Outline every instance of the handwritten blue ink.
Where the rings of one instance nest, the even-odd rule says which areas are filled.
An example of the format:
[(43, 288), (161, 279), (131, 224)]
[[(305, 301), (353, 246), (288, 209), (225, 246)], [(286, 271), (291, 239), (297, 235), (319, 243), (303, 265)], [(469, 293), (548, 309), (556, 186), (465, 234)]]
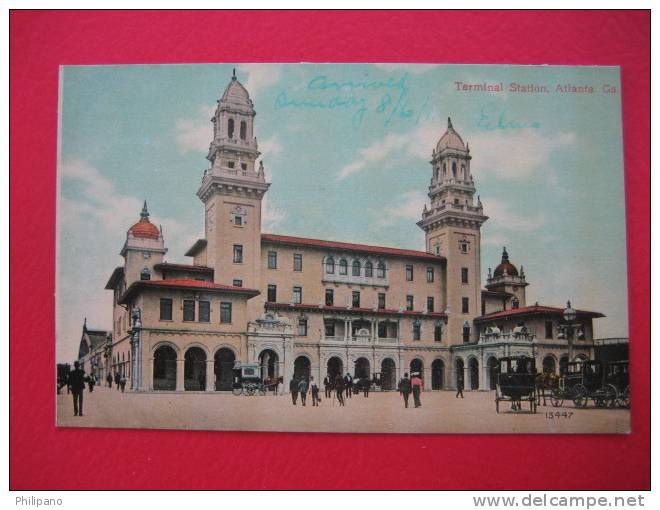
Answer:
[(537, 121), (525, 122), (517, 120), (513, 120), (506, 118), (506, 110), (499, 110), (497, 106), (493, 104), (489, 104), (482, 107), (480, 112), (479, 119), (477, 123), (478, 128), (485, 131), (504, 130), (537, 129), (541, 127), (541, 123)]

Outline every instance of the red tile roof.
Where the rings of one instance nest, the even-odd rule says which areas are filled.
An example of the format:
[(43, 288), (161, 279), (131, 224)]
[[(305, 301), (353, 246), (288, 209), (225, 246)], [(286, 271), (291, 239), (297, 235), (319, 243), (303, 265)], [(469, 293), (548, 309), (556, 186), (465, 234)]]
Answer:
[(413, 250), (350, 243), (280, 235), (272, 234), (262, 234), (261, 238), (263, 242), (301, 246), (306, 246), (342, 250), (355, 251), (377, 255), (385, 255), (409, 258), (415, 258), (433, 261), (438, 263), (446, 260), (444, 257), (425, 252)]
[(128, 230), (133, 236), (143, 238), (157, 239), (161, 236), (158, 228), (147, 220), (142, 220), (134, 225)]
[[(505, 318), (529, 315), (562, 315), (564, 309), (562, 308), (539, 305), (533, 305), (525, 307), (495, 312), (478, 317), (473, 320), (477, 322), (487, 321), (493, 319)], [(584, 318), (594, 318), (605, 317), (603, 313), (581, 310), (576, 310), (578, 317), (581, 316)]]
[(186, 271), (206, 273), (213, 273), (214, 269), (207, 266), (203, 266), (183, 264), (172, 263), (162, 262), (164, 263), (155, 264), (154, 268), (158, 270), (165, 271), (169, 270), (176, 271)]
[(259, 290), (221, 284), (201, 280), (183, 279), (169, 279), (165, 280), (140, 280), (131, 284), (119, 302), (124, 303), (141, 288), (165, 288), (188, 289), (211, 291), (215, 291), (227, 293), (242, 294), (252, 297), (261, 294)]
[(336, 306), (324, 306), (313, 304), (292, 304), (286, 303), (266, 302), (264, 307), (272, 309), (279, 309), (300, 310), (326, 312), (338, 312), (362, 314), (390, 315), (411, 316), (437, 318), (446, 318), (446, 314), (439, 312), (432, 312), (428, 313), (421, 311), (410, 311), (406, 310), (402, 311), (391, 309), (355, 308), (351, 308)]

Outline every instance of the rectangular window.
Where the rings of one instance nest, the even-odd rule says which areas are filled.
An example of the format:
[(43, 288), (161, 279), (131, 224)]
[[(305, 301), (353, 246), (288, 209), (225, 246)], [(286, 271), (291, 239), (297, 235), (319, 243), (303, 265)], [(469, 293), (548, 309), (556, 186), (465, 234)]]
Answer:
[(234, 224), (237, 226), (242, 226), (242, 216), (238, 215), (235, 215), (234, 218)]
[(409, 281), (413, 281), (413, 266), (411, 265), (406, 265), (406, 280)]
[(411, 311), (414, 309), (414, 297), (411, 295), (407, 295), (406, 298), (406, 310)]
[(353, 291), (352, 294), (352, 306), (355, 308), (359, 308), (360, 306), (360, 292), (358, 291)]
[(328, 337), (334, 337), (335, 335), (335, 325), (334, 321), (326, 321), (324, 322), (325, 328), (325, 336)]
[(470, 343), (470, 330), (469, 326), (464, 326), (463, 329), (463, 343)]
[(208, 301), (200, 301), (198, 302), (199, 312), (199, 321), (202, 322), (209, 322), (210, 320), (210, 302)]
[(546, 321), (545, 324), (545, 338), (548, 339), (552, 339), (553, 337), (553, 322), (551, 321)]
[(378, 296), (378, 308), (380, 309), (384, 309), (386, 306), (386, 294), (384, 293), (379, 293)]
[(413, 340), (418, 341), (421, 339), (421, 324), (418, 320), (414, 320), (416, 321), (413, 321)]
[(339, 265), (339, 274), (342, 275), (347, 275), (347, 271), (348, 265), (347, 261), (345, 259), (341, 259)]
[(233, 286), (240, 287), (242, 287), (243, 283), (242, 280), (238, 279), (234, 279), (233, 282)]
[(427, 282), (433, 282), (434, 280), (434, 268), (430, 267), (428, 267), (427, 270)]
[(438, 324), (437, 323), (434, 329), (434, 341), (437, 342), (441, 342), (442, 340), (442, 325)]
[(385, 278), (386, 268), (384, 263), (383, 262), (379, 262), (377, 266), (377, 277), (380, 278)]
[(297, 287), (293, 287), (293, 303), (296, 304), (301, 304), (302, 302), (302, 287), (301, 287), (295, 286)]
[(277, 252), (275, 251), (269, 251), (268, 254), (268, 268), (271, 269), (276, 269), (277, 267)]
[(469, 313), (469, 298), (465, 297), (463, 297), (462, 300), (462, 313), (466, 314)]
[(232, 302), (220, 302), (220, 322), (223, 323), (227, 323), (227, 324), (232, 322)]
[(232, 170), (235, 166), (235, 162), (233, 161), (228, 161), (227, 166), (228, 164), (228, 168), (232, 168)]
[(277, 293), (277, 286), (273, 284), (269, 284), (268, 286), (267, 293), (267, 301), (269, 302), (273, 302), (273, 303), (277, 301), (276, 295)]
[(381, 338), (387, 338), (387, 323), (385, 322), (379, 322), (378, 325), (378, 337)]
[(233, 248), (233, 262), (236, 263), (242, 263), (243, 261), (243, 246), (241, 245), (234, 245)]
[(195, 321), (195, 300), (183, 300), (183, 321)]
[(367, 262), (365, 265), (365, 277), (371, 278), (372, 276), (373, 278), (373, 265), (371, 262)]
[(160, 320), (172, 320), (172, 298), (160, 298)]
[(334, 304), (334, 293), (333, 289), (326, 289), (325, 292), (325, 305), (328, 306), (333, 306)]
[(469, 283), (468, 278), (468, 268), (463, 267), (462, 269), (461, 267), (461, 283), (463, 284), (467, 284)]
[(299, 319), (298, 324), (298, 336), (307, 336), (307, 319)]
[(434, 312), (434, 298), (432, 297), (427, 297), (427, 312), (432, 313)]
[(294, 254), (293, 257), (293, 270), (298, 272), (302, 271), (302, 254)]

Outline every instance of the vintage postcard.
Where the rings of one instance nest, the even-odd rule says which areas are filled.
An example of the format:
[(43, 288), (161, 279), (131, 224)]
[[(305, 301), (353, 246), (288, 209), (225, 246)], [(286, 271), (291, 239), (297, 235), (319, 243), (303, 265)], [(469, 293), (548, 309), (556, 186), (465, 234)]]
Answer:
[(618, 67), (394, 64), (207, 64), (191, 65), (63, 66), (60, 79), (60, 102), (57, 277), (57, 422), (59, 426), (271, 431), (413, 433), (622, 433), (630, 432), (626, 258), (620, 79)]

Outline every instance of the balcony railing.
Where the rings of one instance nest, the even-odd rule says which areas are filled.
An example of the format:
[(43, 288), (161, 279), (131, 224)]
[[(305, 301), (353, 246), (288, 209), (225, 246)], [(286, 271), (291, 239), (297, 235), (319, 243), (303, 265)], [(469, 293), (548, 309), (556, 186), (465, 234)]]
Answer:
[(523, 341), (532, 342), (535, 338), (536, 335), (532, 333), (504, 333), (495, 335), (494, 334), (488, 335), (481, 335), (479, 339), (479, 343), (491, 343), (508, 342), (512, 341), (517, 342)]
[(397, 337), (381, 337), (373, 338), (369, 336), (351, 336), (347, 337), (341, 336), (326, 336), (321, 340), (324, 342), (329, 342), (350, 345), (369, 345), (374, 344), (379, 345), (394, 345), (399, 343), (400, 339)]

